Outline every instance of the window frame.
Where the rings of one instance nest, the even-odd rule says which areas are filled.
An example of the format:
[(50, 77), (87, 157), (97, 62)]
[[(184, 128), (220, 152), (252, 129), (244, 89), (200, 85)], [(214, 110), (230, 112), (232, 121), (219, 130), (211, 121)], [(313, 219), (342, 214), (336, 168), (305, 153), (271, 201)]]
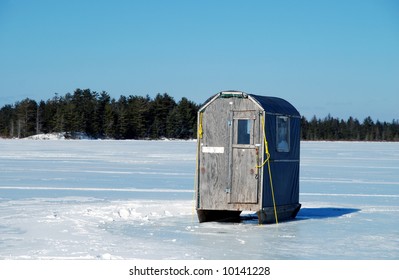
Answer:
[[(276, 150), (277, 152), (286, 153), (290, 152), (290, 118), (289, 116), (281, 115), (277, 115), (276, 118)], [(285, 129), (281, 124), (282, 124), (281, 120), (284, 120), (285, 125)], [(282, 141), (286, 140), (285, 143)]]
[[(253, 139), (253, 120), (252, 120), (248, 118), (238, 118), (234, 121), (236, 121), (236, 128), (235, 143), (233, 144), (240, 145), (252, 145)], [(240, 125), (241, 122), (241, 124), (245, 124), (244, 126)], [(239, 141), (241, 140), (247, 140), (245, 141)]]

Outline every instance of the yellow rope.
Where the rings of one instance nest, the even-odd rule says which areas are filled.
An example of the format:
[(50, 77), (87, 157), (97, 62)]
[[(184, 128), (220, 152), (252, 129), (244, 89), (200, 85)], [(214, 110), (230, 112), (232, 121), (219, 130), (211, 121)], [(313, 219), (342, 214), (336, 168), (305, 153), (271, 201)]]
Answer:
[(270, 165), (270, 154), (268, 148), (268, 144), (266, 136), (265, 123), (263, 116), (262, 114), (261, 118), (262, 126), (263, 131), (265, 148), (266, 158), (264, 162), (260, 165), (258, 167), (258, 165), (255, 167), (259, 168), (263, 167), (266, 163), (267, 161), (268, 166), (268, 170), (270, 183), (272, 196), (273, 205), (274, 209), (274, 213), (276, 222), (277, 225), (278, 223), (278, 217), (277, 213), (275, 200), (273, 183), (271, 170)]
[(202, 139), (203, 135), (203, 128), (202, 121), (203, 117), (203, 113), (202, 111), (199, 115), (199, 124), (198, 133), (199, 139)]

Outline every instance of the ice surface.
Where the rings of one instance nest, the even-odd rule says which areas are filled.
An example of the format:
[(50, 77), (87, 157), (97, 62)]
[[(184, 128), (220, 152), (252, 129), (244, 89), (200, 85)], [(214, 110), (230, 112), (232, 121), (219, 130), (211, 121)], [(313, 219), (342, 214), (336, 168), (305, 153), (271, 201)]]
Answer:
[(257, 225), (257, 221), (252, 213), (245, 213), (242, 223), (198, 223), (194, 210), (193, 193), (196, 141), (130, 141), (70, 140), (53, 141), (21, 140), (0, 140), (0, 259), (399, 259), (399, 143), (331, 142), (301, 142), (301, 161), (300, 200), (302, 207), (296, 220), (275, 225)]

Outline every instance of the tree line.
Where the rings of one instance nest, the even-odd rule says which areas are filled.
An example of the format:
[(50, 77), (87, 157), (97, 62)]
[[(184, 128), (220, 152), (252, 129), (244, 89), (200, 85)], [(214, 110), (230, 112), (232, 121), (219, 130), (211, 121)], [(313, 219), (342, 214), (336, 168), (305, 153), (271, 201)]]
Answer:
[(73, 139), (75, 133), (84, 133), (93, 138), (112, 139), (158, 139), (164, 137), (170, 138), (187, 139), (196, 137), (196, 116), (199, 106), (186, 98), (182, 98), (178, 103), (168, 93), (158, 94), (153, 98), (133, 95), (125, 96), (120, 96), (118, 100), (111, 98), (109, 94), (104, 91), (100, 93), (86, 89), (76, 89), (73, 94), (68, 93), (63, 96), (56, 95), (50, 100), (37, 102), (28, 98), (11, 105), (6, 105), (0, 109), (0, 137), (22, 138), (41, 133), (47, 133), (64, 132)]
[(374, 122), (370, 116), (366, 117), (361, 123), (357, 118), (349, 117), (347, 121), (337, 118), (333, 118), (330, 114), (323, 119), (319, 119), (315, 116), (309, 121), (303, 116), (301, 120), (301, 136), (302, 140), (329, 140), (336, 141), (340, 140), (351, 141), (399, 141), (399, 120), (394, 119), (391, 123), (378, 121)]
[[(11, 105), (5, 105), (0, 110), (0, 137), (7, 138), (22, 138), (42, 133), (51, 133), (62, 132), (73, 138), (76, 133), (84, 133), (93, 138), (110, 139), (159, 139), (164, 137), (168, 138), (187, 139), (196, 138), (197, 132), (197, 112), (201, 105), (184, 98), (177, 102), (167, 93), (157, 95), (153, 98), (134, 95), (125, 96), (121, 95), (117, 100), (104, 91), (99, 93), (88, 89), (76, 89), (73, 94), (69, 93), (62, 96), (57, 94), (49, 100), (37, 102), (28, 98)], [(399, 120), (394, 120), (390, 123), (386, 122), (374, 121), (369, 116), (361, 122), (355, 118), (351, 117), (347, 120), (334, 118), (329, 115), (323, 119), (319, 119), (315, 116), (309, 121), (303, 116), (301, 120), (301, 140), (345, 140), (368, 141), (399, 141)]]

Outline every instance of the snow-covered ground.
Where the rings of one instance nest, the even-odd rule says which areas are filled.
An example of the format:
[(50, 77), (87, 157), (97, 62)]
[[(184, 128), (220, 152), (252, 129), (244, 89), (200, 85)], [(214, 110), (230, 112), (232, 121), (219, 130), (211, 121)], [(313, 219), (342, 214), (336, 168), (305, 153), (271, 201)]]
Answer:
[(301, 142), (301, 162), (300, 201), (303, 207), (295, 220), (275, 225), (257, 225), (257, 221), (248, 216), (240, 223), (198, 223), (194, 212), (193, 195), (196, 141), (112, 141), (90, 140), (0, 140), (0, 259), (399, 259), (399, 143), (327, 142)]

